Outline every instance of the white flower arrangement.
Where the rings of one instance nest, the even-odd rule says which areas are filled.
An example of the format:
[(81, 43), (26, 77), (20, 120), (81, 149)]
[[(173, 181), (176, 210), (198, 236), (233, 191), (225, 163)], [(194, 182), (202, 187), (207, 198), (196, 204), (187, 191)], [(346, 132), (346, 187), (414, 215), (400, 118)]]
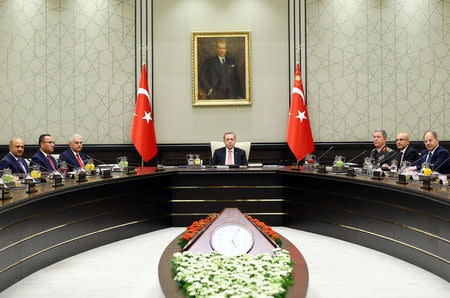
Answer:
[(292, 273), (294, 263), (291, 261), (289, 252), (280, 248), (274, 248), (274, 255), (264, 254), (253, 256), (248, 254), (244, 254), (237, 256), (223, 255), (216, 252), (206, 253), (192, 253), (188, 252), (180, 253), (175, 253), (172, 260), (173, 270), (175, 275), (174, 279), (185, 292), (188, 297), (284, 297), (287, 291), (287, 287), (293, 283)]

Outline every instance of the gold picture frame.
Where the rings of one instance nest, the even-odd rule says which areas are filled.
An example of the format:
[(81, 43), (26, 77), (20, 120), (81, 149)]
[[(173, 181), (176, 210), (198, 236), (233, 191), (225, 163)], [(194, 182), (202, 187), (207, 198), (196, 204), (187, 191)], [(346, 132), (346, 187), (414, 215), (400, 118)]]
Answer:
[(193, 106), (244, 106), (251, 105), (252, 101), (251, 97), (250, 46), (250, 31), (229, 31), (225, 32), (192, 32), (192, 102)]

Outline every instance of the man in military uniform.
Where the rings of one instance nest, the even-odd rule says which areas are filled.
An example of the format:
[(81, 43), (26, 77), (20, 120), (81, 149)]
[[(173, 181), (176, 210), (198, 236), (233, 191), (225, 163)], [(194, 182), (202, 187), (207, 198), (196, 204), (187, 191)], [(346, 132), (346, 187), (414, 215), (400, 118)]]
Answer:
[(391, 160), (393, 160), (395, 156), (395, 151), (390, 148), (386, 145), (387, 137), (387, 133), (382, 129), (378, 129), (374, 131), (373, 137), (373, 141), (375, 148), (371, 151), (370, 158), (374, 160), (374, 164), (381, 166), (390, 164)]

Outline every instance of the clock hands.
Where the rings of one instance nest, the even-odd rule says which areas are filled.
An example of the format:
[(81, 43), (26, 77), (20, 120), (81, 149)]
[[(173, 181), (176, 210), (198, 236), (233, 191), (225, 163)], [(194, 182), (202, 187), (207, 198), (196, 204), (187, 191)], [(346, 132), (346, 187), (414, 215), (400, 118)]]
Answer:
[(234, 241), (237, 235), (237, 233), (238, 235), (240, 231), (237, 231), (234, 235), (231, 242), (233, 243), (236, 248), (237, 248), (237, 246), (235, 242)]

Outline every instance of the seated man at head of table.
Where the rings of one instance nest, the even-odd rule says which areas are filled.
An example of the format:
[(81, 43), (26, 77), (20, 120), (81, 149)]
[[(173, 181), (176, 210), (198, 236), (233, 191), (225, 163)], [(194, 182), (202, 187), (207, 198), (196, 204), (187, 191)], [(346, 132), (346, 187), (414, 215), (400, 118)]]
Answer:
[(82, 148), (82, 137), (78, 134), (73, 134), (69, 141), (69, 146), (70, 148), (65, 151), (61, 153), (59, 159), (66, 162), (68, 167), (69, 171), (73, 171), (76, 168), (84, 168), (84, 164), (88, 157), (87, 155), (81, 152)]
[(431, 169), (438, 172), (442, 174), (449, 174), (450, 172), (449, 151), (439, 145), (439, 139), (437, 133), (434, 131), (426, 131), (423, 137), (426, 149), (420, 153), (420, 159), (414, 164), (416, 165), (407, 169), (412, 170), (421, 170), (423, 162), (426, 162), (432, 165)]
[(378, 129), (374, 131), (373, 137), (373, 141), (375, 148), (371, 151), (370, 158), (373, 159), (375, 164), (381, 166), (390, 164), (391, 160), (393, 160), (395, 156), (395, 151), (390, 148), (386, 145), (387, 138), (387, 134), (385, 130), (381, 129)]
[(409, 145), (410, 142), (408, 134), (405, 132), (401, 132), (397, 134), (396, 140), (396, 144), (398, 151), (395, 156), (395, 160), (397, 160), (397, 166), (399, 169), (403, 161), (409, 161), (411, 164), (416, 162), (418, 160), (419, 156), (419, 155), (415, 149)]
[(231, 132), (224, 133), (224, 141), (225, 147), (216, 149), (213, 156), (212, 165), (247, 165), (248, 163), (246, 157), (245, 151), (239, 148), (235, 147), (236, 138), (235, 133)]
[(10, 151), (0, 162), (0, 169), (10, 168), (12, 173), (28, 173), (29, 169), (26, 162), (23, 160), (22, 156), (24, 152), (24, 141), (19, 138), (13, 138), (10, 142), (9, 147)]
[(42, 134), (39, 138), (39, 149), (33, 156), (31, 160), (31, 165), (40, 165), (40, 172), (47, 172), (56, 171), (58, 167), (55, 158), (51, 154), (54, 150), (54, 142), (52, 136), (49, 134)]

